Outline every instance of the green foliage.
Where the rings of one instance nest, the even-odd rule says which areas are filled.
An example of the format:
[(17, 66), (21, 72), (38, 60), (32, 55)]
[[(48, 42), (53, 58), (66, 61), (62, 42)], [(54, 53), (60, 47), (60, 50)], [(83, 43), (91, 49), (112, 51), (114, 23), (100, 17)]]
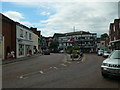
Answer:
[(79, 52), (80, 48), (81, 47), (78, 47), (68, 46), (66, 51), (69, 55), (71, 52), (71, 51), (75, 53), (78, 52)]
[(55, 49), (58, 48), (59, 44), (59, 42), (53, 41), (50, 45), (49, 49), (50, 48), (51, 48)]
[(75, 50), (79, 50), (81, 48), (79, 47), (74, 47)]
[(107, 35), (109, 34), (105, 33), (101, 35), (101, 38), (104, 39), (109, 36)]

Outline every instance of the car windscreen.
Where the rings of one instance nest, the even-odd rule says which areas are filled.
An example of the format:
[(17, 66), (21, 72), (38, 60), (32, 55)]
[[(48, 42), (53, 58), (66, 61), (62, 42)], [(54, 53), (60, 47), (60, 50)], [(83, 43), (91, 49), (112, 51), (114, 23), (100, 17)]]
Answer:
[(114, 51), (110, 56), (109, 58), (114, 59), (119, 59), (120, 61), (120, 51)]

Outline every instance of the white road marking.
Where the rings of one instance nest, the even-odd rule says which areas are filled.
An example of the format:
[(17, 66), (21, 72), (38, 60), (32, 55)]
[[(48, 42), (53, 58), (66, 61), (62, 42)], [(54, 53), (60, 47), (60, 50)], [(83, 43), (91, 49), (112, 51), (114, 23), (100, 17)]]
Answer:
[(29, 77), (25, 77), (22, 79), (27, 79)]
[(59, 68), (55, 67), (53, 68), (57, 69)]
[(39, 72), (42, 74), (45, 72), (41, 71)]
[(70, 64), (72, 62), (66, 62)]
[(66, 66), (68, 65), (62, 64), (60, 65), (65, 66)]
[(19, 78), (22, 79), (23, 78), (24, 79), (29, 78), (26, 76), (32, 75), (38, 73), (44, 74), (43, 73), (45, 72), (41, 71), (35, 71), (37, 72), (28, 73), (20, 76)]
[(50, 67), (51, 70), (53, 67)]
[(22, 77), (24, 76), (20, 76), (20, 79), (24, 78)]

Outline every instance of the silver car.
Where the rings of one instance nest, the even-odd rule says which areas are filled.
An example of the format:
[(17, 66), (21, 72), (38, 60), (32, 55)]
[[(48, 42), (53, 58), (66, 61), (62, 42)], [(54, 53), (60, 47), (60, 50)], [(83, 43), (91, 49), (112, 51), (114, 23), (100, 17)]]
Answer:
[(98, 56), (102, 56), (103, 54), (103, 50), (98, 50)]
[(108, 58), (104, 60), (101, 66), (101, 72), (103, 77), (114, 76), (119, 76), (120, 78), (120, 50), (114, 50), (109, 56)]
[(106, 51), (104, 51), (103, 56), (105, 58), (107, 58), (110, 54), (110, 52)]

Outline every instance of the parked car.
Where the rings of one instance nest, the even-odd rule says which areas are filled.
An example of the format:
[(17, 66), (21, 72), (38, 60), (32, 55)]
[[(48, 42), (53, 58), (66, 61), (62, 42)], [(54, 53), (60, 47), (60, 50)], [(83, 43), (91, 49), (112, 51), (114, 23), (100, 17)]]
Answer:
[(50, 55), (50, 50), (48, 49), (44, 50), (43, 49), (43, 54), (46, 55)]
[(98, 55), (101, 56), (103, 55), (103, 50), (98, 50)]
[(110, 55), (110, 52), (106, 51), (103, 52), (103, 57), (106, 58)]
[(63, 50), (58, 51), (61, 53), (62, 53), (66, 52)]
[(101, 73), (104, 78), (110, 76), (119, 76), (120, 78), (120, 50), (114, 50), (109, 56), (108, 58), (104, 60), (101, 66)]

